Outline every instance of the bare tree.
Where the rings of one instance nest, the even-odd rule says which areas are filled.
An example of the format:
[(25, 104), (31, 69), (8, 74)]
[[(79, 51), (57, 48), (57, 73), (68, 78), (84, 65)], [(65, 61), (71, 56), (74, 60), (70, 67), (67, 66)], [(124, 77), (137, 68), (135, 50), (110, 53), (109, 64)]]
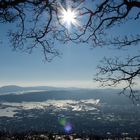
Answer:
[[(15, 23), (17, 26), (14, 31), (10, 31), (9, 34), (11, 38), (12, 45), (15, 49), (19, 48), (28, 50), (31, 52), (33, 48), (39, 47), (43, 48), (44, 55), (46, 60), (49, 61), (55, 56), (60, 55), (56, 45), (53, 45), (55, 42), (60, 41), (64, 43), (69, 41), (85, 43), (90, 43), (94, 46), (108, 46), (110, 45), (117, 46), (118, 49), (121, 49), (139, 45), (140, 41), (140, 35), (139, 31), (135, 34), (109, 37), (109, 31), (117, 26), (121, 26), (125, 23), (129, 21), (140, 21), (140, 0), (100, 0), (102, 1), (94, 0), (68, 0), (72, 2), (72, 8), (78, 11), (77, 17), (80, 17), (81, 22), (81, 26), (76, 27), (72, 29), (72, 32), (69, 32), (65, 26), (60, 23), (59, 14), (60, 2), (66, 9), (64, 0), (0, 0), (0, 22), (5, 23), (10, 22), (11, 24)], [(96, 80), (102, 83), (102, 85), (115, 86), (125, 82), (123, 93), (128, 89), (130, 90), (130, 97), (134, 97), (134, 92), (132, 88), (135, 82), (134, 81), (140, 77), (140, 54), (127, 58), (122, 61), (117, 58), (104, 58), (100, 66), (98, 66), (99, 71), (95, 80)]]

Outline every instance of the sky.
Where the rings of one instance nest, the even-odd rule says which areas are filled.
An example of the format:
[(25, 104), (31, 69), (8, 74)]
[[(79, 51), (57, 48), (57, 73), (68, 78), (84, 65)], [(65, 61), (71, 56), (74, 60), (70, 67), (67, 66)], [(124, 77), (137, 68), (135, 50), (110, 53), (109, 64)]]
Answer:
[[(51, 86), (72, 87), (95, 88), (99, 87), (97, 83), (93, 79), (96, 72), (96, 67), (101, 59), (105, 56), (112, 57), (114, 56), (127, 57), (128, 54), (131, 55), (138, 53), (138, 47), (131, 48), (128, 50), (119, 51), (121, 50), (110, 49), (106, 47), (99, 48), (99, 47), (92, 48), (87, 44), (78, 44), (70, 43), (66, 44), (58, 43), (57, 44), (63, 54), (59, 57), (54, 58), (52, 62), (44, 62), (43, 53), (36, 49), (30, 54), (24, 52), (18, 51), (13, 51), (8, 40), (7, 34), (8, 28), (11, 26), (8, 24), (0, 24), (0, 40), (4, 41), (0, 46), (0, 86), (8, 85), (31, 86)], [(122, 32), (122, 34), (127, 32), (131, 33), (135, 33), (140, 32), (140, 28), (137, 26), (133, 27), (134, 23), (130, 22), (121, 28), (117, 27), (115, 34)], [(111, 35), (115, 33), (110, 32)]]

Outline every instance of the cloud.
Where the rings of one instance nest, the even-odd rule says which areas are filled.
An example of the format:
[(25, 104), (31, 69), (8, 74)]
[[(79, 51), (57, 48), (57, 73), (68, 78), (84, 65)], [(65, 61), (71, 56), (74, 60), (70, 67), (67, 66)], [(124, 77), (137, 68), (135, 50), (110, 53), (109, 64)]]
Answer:
[[(96, 110), (96, 111), (99, 109), (95, 108), (100, 105), (100, 100), (98, 99), (94, 100), (96, 99), (89, 99), (85, 100), (77, 100), (79, 101), (75, 100), (48, 100), (44, 102), (29, 102), (15, 103), (11, 103), (5, 102), (1, 103), (0, 114), (0, 116), (8, 116), (8, 114), (11, 118), (14, 114), (16, 114), (18, 110), (22, 110), (39, 109), (49, 109), (53, 108), (53, 110), (54, 112), (59, 111), (65, 110), (78, 111), (89, 111), (93, 110), (92, 111)], [(6, 112), (10, 112), (8, 113), (6, 115)]]

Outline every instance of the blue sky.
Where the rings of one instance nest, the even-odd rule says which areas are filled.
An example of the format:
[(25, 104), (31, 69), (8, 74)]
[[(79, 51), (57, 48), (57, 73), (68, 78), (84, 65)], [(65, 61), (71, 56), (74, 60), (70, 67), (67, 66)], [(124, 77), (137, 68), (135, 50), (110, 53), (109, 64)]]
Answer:
[[(44, 61), (43, 53), (38, 50), (34, 50), (32, 54), (27, 53), (18, 51), (13, 51), (9, 44), (8, 39), (6, 35), (7, 29), (11, 26), (1, 24), (0, 29), (0, 38), (3, 42), (3, 44), (0, 44), (0, 86), (6, 85), (13, 84), (24, 86), (48, 85), (55, 86), (66, 86), (87, 87), (91, 87), (96, 88), (97, 85), (95, 83), (92, 79), (93, 79), (96, 72), (96, 67), (101, 59), (105, 56), (111, 57), (116, 56), (126, 57), (128, 54), (131, 55), (138, 53), (138, 47), (131, 48), (126, 51), (122, 51), (110, 49), (106, 48), (108, 47), (90, 49), (92, 48), (86, 44), (77, 44), (69, 43), (64, 45), (57, 43), (58, 46), (63, 54), (61, 58), (57, 57), (50, 63)], [(118, 27), (115, 31), (110, 32), (110, 35), (118, 34), (122, 34), (127, 32), (131, 34), (132, 33), (136, 33), (140, 32), (140, 29), (138, 25), (134, 27), (135, 23), (131, 22), (122, 26), (124, 27)]]
[(76, 81), (92, 81), (93, 76), (97, 62), (100, 57), (99, 53), (97, 53), (98, 49), (94, 50), (90, 50), (90, 48), (86, 47), (88, 46), (71, 44), (67, 45), (60, 45), (62, 54), (61, 58), (56, 58), (50, 63), (42, 61), (44, 60), (43, 53), (39, 52), (41, 51), (36, 50), (31, 54), (24, 53), (17, 51), (19, 52), (12, 51), (12, 50), (9, 46), (4, 44), (0, 49), (0, 67), (1, 65), (0, 74), (0, 78), (1, 76), (0, 83), (1, 85), (6, 84), (17, 84), (22, 82), (26, 85), (32, 85), (33, 82), (36, 85), (40, 83), (45, 84), (46, 82), (46, 86), (49, 82)]

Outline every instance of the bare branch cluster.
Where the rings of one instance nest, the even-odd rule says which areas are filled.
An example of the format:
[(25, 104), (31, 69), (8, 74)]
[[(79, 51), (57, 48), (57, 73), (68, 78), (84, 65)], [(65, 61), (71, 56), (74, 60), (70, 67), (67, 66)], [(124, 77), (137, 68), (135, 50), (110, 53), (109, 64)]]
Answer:
[[(63, 42), (65, 41), (66, 35), (66, 28), (59, 23), (60, 24), (55, 23), (58, 22), (58, 18), (57, 14), (59, 6), (58, 4), (58, 0), (1, 0), (0, 3), (0, 22), (3, 23), (12, 23), (14, 24), (13, 29), (9, 31), (10, 41), (14, 49), (19, 49), (30, 52), (35, 48), (42, 48), (45, 58), (45, 60), (50, 61), (51, 61), (53, 57), (60, 55), (59, 51), (58, 51), (57, 47), (54, 46), (55, 41), (58, 40), (62, 40), (63, 37)], [(60, 28), (61, 25), (61, 30)]]
[[(131, 40), (128, 40), (129, 37), (126, 34), (126, 37), (121, 39), (122, 38), (118, 39), (118, 37), (112, 38), (110, 42), (108, 38), (104, 37), (109, 34), (108, 29), (112, 28), (116, 25), (120, 25), (129, 20), (137, 20), (139, 19), (140, 11), (140, 2), (136, 0), (134, 1), (125, 0), (115, 1), (109, 0), (106, 0), (102, 1), (95, 1), (93, 2), (93, 7), (92, 8), (82, 7), (78, 9), (81, 11), (81, 16), (85, 16), (86, 21), (85, 21), (81, 31), (80, 33), (75, 33), (75, 37), (69, 37), (74, 41), (87, 42), (91, 41), (94, 47), (95, 46), (102, 46), (106, 45), (113, 44), (120, 46), (120, 43), (124, 46), (137, 42), (139, 42), (139, 34), (135, 36), (132, 37), (135, 37)], [(132, 16), (131, 13), (134, 9), (138, 9), (135, 11), (135, 15)], [(95, 5), (96, 3), (96, 6), (94, 6)]]
[(138, 100), (140, 96), (135, 96), (135, 92), (132, 88), (132, 87), (135, 83), (136, 80), (140, 78), (140, 55), (138, 55), (136, 56), (127, 58), (125, 61), (122, 61), (118, 58), (110, 59), (104, 58), (101, 64), (101, 67), (99, 64), (98, 68), (98, 72), (96, 76), (95, 80), (101, 83), (103, 87), (104, 86), (115, 86), (117, 85), (124, 86), (124, 88), (122, 92), (120, 93), (124, 93), (129, 90), (130, 95), (129, 96), (130, 98)]

